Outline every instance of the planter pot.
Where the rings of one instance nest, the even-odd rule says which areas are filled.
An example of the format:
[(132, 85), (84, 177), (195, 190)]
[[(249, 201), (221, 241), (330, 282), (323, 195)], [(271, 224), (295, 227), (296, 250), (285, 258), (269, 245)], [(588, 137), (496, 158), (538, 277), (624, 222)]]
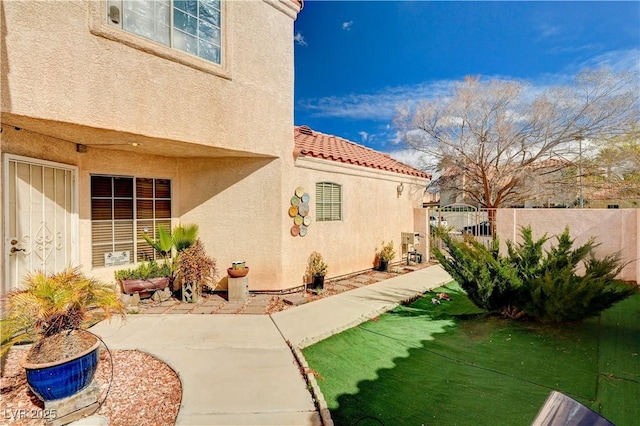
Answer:
[(232, 278), (239, 278), (244, 277), (248, 274), (249, 270), (248, 266), (243, 268), (244, 269), (239, 269), (227, 268), (228, 276)]
[(60, 361), (43, 364), (32, 363), (26, 362), (26, 357), (22, 360), (21, 365), (26, 371), (26, 376), (28, 384), (34, 394), (44, 401), (49, 401), (56, 400), (72, 396), (88, 386), (91, 382), (95, 374), (99, 358), (99, 348), (101, 342), (94, 338), (95, 344), (90, 348), (72, 357)]
[(318, 291), (319, 291), (323, 290), (325, 277), (324, 275), (314, 275), (313, 277), (312, 286), (313, 290)]
[(198, 285), (194, 283), (182, 283), (182, 302), (187, 303), (194, 303), (198, 302), (200, 293), (198, 289)]
[(163, 290), (168, 286), (169, 282), (169, 277), (158, 277), (156, 278), (141, 279), (131, 280), (120, 280), (123, 292), (123, 293), (128, 294), (133, 294), (138, 293), (151, 295), (155, 290)]
[(381, 271), (387, 271), (389, 262), (387, 260), (379, 259), (379, 265), (378, 270)]

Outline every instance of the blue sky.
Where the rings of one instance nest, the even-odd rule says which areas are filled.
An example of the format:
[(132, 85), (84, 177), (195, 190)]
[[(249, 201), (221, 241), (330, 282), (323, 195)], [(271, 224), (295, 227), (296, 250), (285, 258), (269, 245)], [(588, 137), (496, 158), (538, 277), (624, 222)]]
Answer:
[(616, 70), (640, 71), (640, 2), (508, 1), (345, 1), (307, 0), (295, 24), (295, 125), (305, 124), (318, 131), (339, 136), (384, 152), (401, 150), (392, 122), (397, 104), (446, 95), (451, 83), (468, 75), (525, 80), (537, 88), (568, 82), (581, 68), (606, 66)]

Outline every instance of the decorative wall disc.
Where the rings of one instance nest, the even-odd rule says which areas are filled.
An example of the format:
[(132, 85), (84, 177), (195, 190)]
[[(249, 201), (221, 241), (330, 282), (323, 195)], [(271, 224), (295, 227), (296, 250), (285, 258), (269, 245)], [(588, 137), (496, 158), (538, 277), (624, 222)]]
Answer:
[(311, 222), (310, 216), (308, 216), (310, 209), (309, 203), (310, 199), (310, 195), (304, 191), (304, 187), (297, 187), (295, 190), (295, 195), (291, 197), (290, 201), (291, 205), (288, 210), (289, 217), (293, 217), (294, 225), (291, 229), (291, 234), (294, 236), (305, 236), (307, 232), (307, 227)]
[(309, 211), (309, 207), (308, 203), (303, 202), (298, 205), (298, 214), (304, 217), (308, 215)]

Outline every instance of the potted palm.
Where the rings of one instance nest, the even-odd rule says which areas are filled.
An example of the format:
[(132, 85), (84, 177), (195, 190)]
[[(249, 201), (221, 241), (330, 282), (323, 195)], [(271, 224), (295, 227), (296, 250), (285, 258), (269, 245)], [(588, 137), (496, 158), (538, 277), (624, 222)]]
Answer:
[(389, 263), (394, 259), (396, 254), (393, 241), (386, 243), (383, 240), (381, 250), (377, 253), (379, 268), (380, 271), (387, 271)]
[(34, 394), (44, 401), (51, 401), (71, 396), (85, 388), (91, 383), (97, 366), (100, 341), (92, 334), (83, 330), (96, 321), (115, 314), (125, 317), (125, 309), (116, 290), (110, 285), (85, 276), (78, 268), (69, 268), (59, 273), (51, 274), (36, 272), (29, 275), (23, 283), (24, 288), (10, 292), (3, 302), (5, 308), (2, 315), (2, 340), (0, 355), (4, 356), (12, 346), (18, 343), (34, 342), (22, 360), (21, 365), (26, 371), (27, 382)]
[(317, 252), (313, 252), (310, 256), (308, 260), (307, 267), (307, 275), (312, 277), (312, 289), (316, 291), (322, 291), (324, 286), (324, 280), (328, 270), (328, 266), (324, 260), (323, 256)]

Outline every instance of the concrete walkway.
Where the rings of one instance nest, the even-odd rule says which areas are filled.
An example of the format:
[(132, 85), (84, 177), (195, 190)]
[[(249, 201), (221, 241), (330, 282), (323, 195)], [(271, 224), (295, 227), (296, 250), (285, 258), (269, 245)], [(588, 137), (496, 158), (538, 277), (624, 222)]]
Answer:
[(271, 315), (129, 315), (126, 321), (103, 322), (93, 327), (92, 331), (100, 335), (111, 349), (135, 349), (149, 353), (167, 363), (179, 374), (183, 388), (183, 397), (177, 420), (177, 425), (320, 425), (321, 421), (304, 378), (286, 341), (297, 347), (306, 346), (378, 315), (403, 301), (452, 280), (438, 265), (426, 268), (280, 312)]

